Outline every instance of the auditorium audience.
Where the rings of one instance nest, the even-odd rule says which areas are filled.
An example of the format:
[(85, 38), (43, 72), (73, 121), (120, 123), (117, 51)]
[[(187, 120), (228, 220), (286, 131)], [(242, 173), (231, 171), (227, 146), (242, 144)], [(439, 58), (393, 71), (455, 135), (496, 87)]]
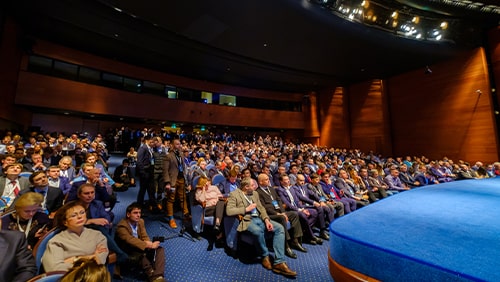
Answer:
[[(275, 251), (277, 258), (273, 267), (264, 256), (263, 266), (285, 276), (296, 276), (295, 272), (287, 268), (282, 257), (286, 255), (293, 258), (297, 257), (292, 248), (305, 252), (300, 242), (303, 232), (298, 219), (302, 216), (308, 237), (316, 236), (314, 232), (327, 239), (326, 225), (343, 214), (352, 212), (368, 203), (365, 199), (375, 202), (391, 195), (413, 188), (457, 180), (485, 178), (500, 175), (500, 162), (485, 164), (477, 160), (472, 167), (467, 162), (460, 160), (456, 162), (445, 157), (431, 161), (425, 156), (386, 157), (370, 152), (366, 154), (358, 150), (320, 147), (309, 144), (295, 144), (276, 138), (253, 135), (244, 140), (233, 134), (193, 134), (180, 131), (176, 133), (166, 132), (163, 137), (180, 139), (180, 145), (175, 146), (176, 158), (190, 170), (189, 163), (197, 159), (198, 163), (190, 179), (200, 176), (196, 193), (192, 193), (200, 203), (205, 203), (207, 212), (213, 211), (216, 216), (215, 231), (220, 230), (224, 202), (218, 200), (223, 195), (244, 196), (254, 201), (256, 195), (264, 211), (258, 210), (256, 219), (245, 208), (249, 203), (236, 203), (227, 209), (248, 219), (243, 230), (260, 217), (258, 237), (271, 229), (277, 232), (276, 240), (284, 242)], [(68, 270), (81, 256), (95, 257), (100, 264), (104, 263), (108, 252), (106, 245), (112, 241), (83, 226), (97, 220), (106, 219), (108, 227), (104, 232), (110, 235), (112, 218), (105, 218), (113, 204), (113, 193), (110, 189), (113, 181), (107, 174), (107, 145), (111, 148), (127, 148), (139, 143), (141, 137), (157, 138), (160, 145), (165, 141), (168, 147), (170, 140), (161, 140), (161, 132), (149, 129), (138, 131), (123, 131), (115, 138), (107, 139), (107, 144), (99, 133), (94, 139), (84, 134), (71, 134), (68, 138), (63, 134), (30, 133), (25, 140), (21, 135), (8, 132), (3, 136), (0, 151), (2, 164), (0, 180), (0, 194), (8, 204), (12, 204), (16, 212), (3, 218), (4, 228), (23, 231), (30, 247), (34, 247), (40, 236), (49, 228), (49, 220), (46, 213), (38, 211), (39, 206), (45, 207), (48, 212), (58, 210), (56, 223), (63, 231), (56, 235), (49, 244), (43, 262), (47, 271), (59, 269)], [(78, 186), (90, 182), (94, 191), (108, 203), (107, 210), (103, 207), (97, 208), (101, 212), (97, 217), (95, 209), (84, 210), (87, 204), (71, 203), (60, 208), (63, 194), (69, 193), (69, 200), (76, 199)], [(132, 173), (128, 164), (116, 169), (114, 180), (119, 184), (133, 184)], [(124, 227), (141, 226), (141, 209), (132, 209), (120, 223), (125, 222)], [(216, 174), (223, 174), (226, 178), (215, 191), (209, 180)], [(251, 186), (240, 179), (258, 178), (257, 193), (250, 194)], [(132, 147), (126, 156), (134, 163), (137, 157), (136, 147)], [(29, 189), (28, 178), (19, 176), (23, 169), (31, 173), (30, 180), (33, 187)], [(76, 173), (85, 159), (87, 163), (78, 177)], [(153, 276), (163, 279), (163, 270)], [(286, 175), (287, 181), (278, 181), (281, 175)], [(280, 198), (272, 186), (279, 186)], [(10, 278), (4, 281), (17, 281), (11, 276), (0, 276)], [(129, 235), (137, 239), (132, 228)], [(285, 204), (289, 211), (283, 210), (283, 197)], [(142, 242), (151, 242), (146, 235)], [(155, 269), (153, 260), (148, 269)], [(85, 265), (91, 265), (91, 260), (78, 267)], [(262, 246), (261, 253), (268, 254)], [(213, 163), (208, 170), (206, 164)]]

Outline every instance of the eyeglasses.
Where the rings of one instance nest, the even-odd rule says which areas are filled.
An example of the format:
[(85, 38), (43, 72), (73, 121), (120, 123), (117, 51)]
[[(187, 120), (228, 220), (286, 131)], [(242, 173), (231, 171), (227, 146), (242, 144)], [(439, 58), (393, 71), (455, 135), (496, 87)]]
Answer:
[(75, 212), (71, 214), (66, 218), (69, 219), (73, 219), (78, 217), (79, 215), (82, 216), (86, 214), (85, 210), (81, 210), (80, 212)]

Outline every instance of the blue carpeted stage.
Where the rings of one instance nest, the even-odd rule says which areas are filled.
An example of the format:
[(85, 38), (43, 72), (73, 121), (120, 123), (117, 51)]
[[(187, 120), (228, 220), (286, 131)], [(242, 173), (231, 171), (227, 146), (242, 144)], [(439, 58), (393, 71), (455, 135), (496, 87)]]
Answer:
[(410, 190), (377, 202), (333, 222), (330, 227), (331, 238), (330, 242), (330, 270), (335, 278), (335, 269), (332, 269), (332, 261), (346, 268), (382, 281), (500, 281), (500, 178), (490, 179), (459, 181)]

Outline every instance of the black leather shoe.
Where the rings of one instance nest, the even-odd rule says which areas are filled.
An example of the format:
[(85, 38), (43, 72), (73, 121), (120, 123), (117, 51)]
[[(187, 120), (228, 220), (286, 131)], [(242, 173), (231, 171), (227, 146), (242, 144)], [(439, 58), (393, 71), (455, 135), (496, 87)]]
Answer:
[(323, 231), (321, 232), (319, 237), (325, 240), (329, 240), (330, 238), (328, 233), (326, 232), (328, 231)]
[(285, 255), (291, 258), (296, 259), (297, 257), (297, 256), (293, 251), (291, 248), (285, 248)]
[(316, 240), (310, 239), (312, 240), (309, 240), (308, 244), (313, 245), (317, 245), (317, 244)]
[(219, 225), (215, 225), (213, 228), (213, 231), (215, 235), (218, 235), (219, 234), (221, 230), (220, 231), (220, 227)]
[(299, 251), (306, 253), (307, 253), (307, 249), (303, 247), (300, 243), (296, 242), (298, 243), (293, 243), (291, 244), (291, 248), (292, 248)]

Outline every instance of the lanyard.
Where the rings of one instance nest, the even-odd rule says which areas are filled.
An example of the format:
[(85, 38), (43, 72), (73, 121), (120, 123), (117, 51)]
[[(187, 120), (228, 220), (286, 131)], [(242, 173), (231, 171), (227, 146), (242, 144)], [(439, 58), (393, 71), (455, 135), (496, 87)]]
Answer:
[(25, 233), (25, 237), (27, 238), (31, 227), (32, 222), (32, 218), (30, 218), (26, 227), (26, 231), (25, 229), (24, 231), (19, 222), (19, 217), (16, 215), (17, 220), (18, 228), (20, 231)]
[(249, 199), (245, 194), (243, 195), (249, 204), (252, 204), (253, 202), (251, 198)]
[(265, 187), (267, 188), (265, 189), (261, 187), (259, 188), (264, 191), (266, 194), (270, 196), (272, 202), (274, 199), (271, 193), (270, 192), (269, 188)]

